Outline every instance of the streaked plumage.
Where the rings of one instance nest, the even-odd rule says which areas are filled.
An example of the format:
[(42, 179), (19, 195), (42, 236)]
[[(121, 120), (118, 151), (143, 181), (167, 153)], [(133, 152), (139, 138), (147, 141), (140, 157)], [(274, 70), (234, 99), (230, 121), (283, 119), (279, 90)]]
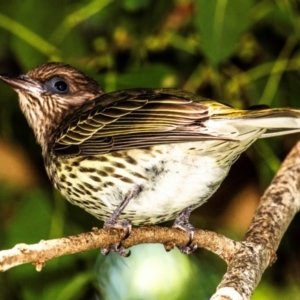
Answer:
[[(47, 172), (52, 182), (70, 202), (81, 207), (101, 220), (107, 220), (125, 198), (131, 195), (130, 201), (122, 211), (119, 219), (129, 219), (134, 225), (156, 223), (176, 218), (187, 207), (196, 208), (205, 202), (215, 191), (226, 176), (233, 162), (244, 151), (258, 138), (286, 134), (300, 131), (300, 111), (295, 109), (271, 109), (239, 110), (212, 100), (209, 100), (185, 91), (174, 89), (133, 89), (105, 94), (95, 81), (71, 67), (60, 63), (49, 63), (34, 69), (27, 74), (17, 77), (0, 77), (18, 92), (20, 105), (42, 148)], [(68, 88), (64, 91), (60, 90), (64, 88), (64, 82)]]

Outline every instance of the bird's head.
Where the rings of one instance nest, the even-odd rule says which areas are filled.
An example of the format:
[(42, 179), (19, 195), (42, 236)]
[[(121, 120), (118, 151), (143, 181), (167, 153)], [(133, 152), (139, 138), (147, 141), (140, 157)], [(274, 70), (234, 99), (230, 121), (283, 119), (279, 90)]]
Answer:
[(27, 119), (29, 124), (33, 129), (39, 143), (43, 146), (45, 141), (63, 120), (69, 115), (84, 104), (90, 102), (92, 107), (93, 103), (92, 100), (104, 93), (96, 81), (70, 66), (65, 64), (52, 62), (44, 64), (30, 71), (26, 75), (14, 76), (5, 76), (1, 75), (0, 79), (9, 85), (18, 93), (19, 97), (20, 106)]

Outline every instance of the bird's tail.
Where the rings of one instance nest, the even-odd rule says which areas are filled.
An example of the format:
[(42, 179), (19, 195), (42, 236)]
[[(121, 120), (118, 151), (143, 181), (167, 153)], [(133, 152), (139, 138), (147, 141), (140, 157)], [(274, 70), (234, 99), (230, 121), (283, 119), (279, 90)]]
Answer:
[(227, 124), (229, 123), (236, 128), (240, 127), (241, 129), (246, 127), (250, 128), (252, 127), (256, 129), (265, 129), (264, 133), (259, 136), (259, 138), (262, 138), (283, 135), (300, 132), (300, 110), (287, 108), (269, 108), (259, 109), (239, 110), (228, 107), (226, 109), (225, 107), (219, 111), (218, 111), (211, 116), (211, 119), (216, 120), (226, 120)]

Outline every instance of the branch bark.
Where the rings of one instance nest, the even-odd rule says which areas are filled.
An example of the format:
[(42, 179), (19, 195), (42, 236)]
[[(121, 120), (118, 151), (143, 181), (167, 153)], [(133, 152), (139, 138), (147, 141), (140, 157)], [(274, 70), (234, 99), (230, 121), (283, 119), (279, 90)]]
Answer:
[[(263, 196), (243, 241), (237, 242), (216, 233), (204, 230), (196, 229), (194, 239), (198, 246), (213, 252), (218, 255), (228, 263), (228, 269), (211, 300), (217, 300), (225, 299), (230, 300), (249, 299), (260, 280), (263, 273), (267, 267), (275, 261), (275, 254), (281, 239), (289, 224), (300, 208), (300, 141), (294, 148), (283, 163), (278, 173)], [(5, 271), (13, 267), (26, 263), (33, 263), (39, 272), (47, 261), (53, 258), (97, 248), (101, 248), (116, 243), (121, 240), (124, 232), (113, 229), (94, 229), (90, 232), (64, 238), (42, 241), (33, 245), (19, 244), (11, 249), (0, 251), (0, 271)], [(127, 248), (141, 243), (163, 243), (169, 251), (176, 245), (181, 246), (187, 245), (188, 239), (186, 233), (178, 229), (152, 226), (146, 226), (138, 228), (134, 228), (130, 236), (124, 241), (123, 246)]]
[[(17, 244), (12, 249), (0, 251), (0, 271), (5, 271), (16, 266), (27, 263), (33, 263), (36, 267), (37, 271), (41, 271), (42, 268), (48, 260), (65, 255), (71, 254), (98, 248), (106, 247), (111, 244), (117, 244), (122, 238), (123, 232), (116, 229), (102, 229), (94, 228), (91, 232), (84, 233), (77, 235), (45, 241), (43, 240), (36, 244), (31, 245), (23, 244)], [(165, 245), (168, 250), (174, 249), (175, 245), (182, 246), (186, 245), (189, 240), (185, 232), (179, 229), (154, 226), (144, 226), (142, 227), (133, 229), (130, 235), (122, 244), (125, 248), (144, 243), (160, 243)], [(195, 229), (194, 241), (200, 247), (205, 248), (217, 254), (228, 263), (239, 247), (239, 243), (231, 240), (222, 235), (205, 230)]]
[(284, 233), (297, 212), (300, 210), (300, 142), (298, 142), (284, 161), (280, 169), (271, 184), (265, 192), (255, 213), (251, 223), (239, 250), (237, 251), (228, 265), (228, 269), (221, 282), (216, 293), (211, 299), (215, 300), (228, 299), (232, 300), (249, 299), (260, 280), (262, 275), (266, 268), (276, 260), (276, 251)]

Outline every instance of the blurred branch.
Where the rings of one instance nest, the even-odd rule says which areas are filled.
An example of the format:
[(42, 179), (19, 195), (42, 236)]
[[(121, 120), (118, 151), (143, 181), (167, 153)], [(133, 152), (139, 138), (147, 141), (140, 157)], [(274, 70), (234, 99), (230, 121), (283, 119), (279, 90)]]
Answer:
[[(275, 261), (275, 254), (281, 239), (289, 224), (300, 208), (300, 142), (298, 142), (286, 159), (273, 181), (263, 196), (244, 239), (242, 242), (236, 242), (216, 233), (198, 229), (195, 230), (194, 242), (200, 247), (211, 251), (218, 255), (228, 263), (228, 269), (221, 282), (216, 293), (211, 299), (215, 300), (220, 299), (234, 300), (241, 299), (249, 299), (260, 280), (265, 269)], [(95, 228), (90, 232), (65, 238), (43, 241), (33, 245), (19, 244), (9, 250), (0, 251), (0, 271), (5, 271), (15, 266), (27, 263), (33, 263), (39, 272), (47, 261), (53, 258), (96, 248), (102, 248), (112, 244), (117, 244), (125, 233), (115, 229), (99, 229)], [(142, 243), (161, 243), (165, 245), (166, 249), (171, 250), (175, 245), (180, 246), (186, 245), (189, 237), (181, 230), (171, 228), (152, 226), (144, 226), (133, 229), (131, 235), (123, 242), (123, 246), (127, 248)]]
[[(281, 59), (277, 59), (276, 62), (272, 61), (263, 63), (248, 70), (239, 74), (235, 75), (235, 80), (239, 80), (240, 84), (245, 86), (250, 84), (260, 79), (265, 77), (269, 77), (272, 72), (273, 76), (277, 74), (281, 77), (282, 72), (290, 72), (299, 71), (300, 64), (300, 60), (297, 56), (296, 58)], [(276, 63), (276, 68), (275, 66)]]
[(39, 51), (53, 60), (58, 60), (60, 57), (60, 51), (54, 46), (46, 41), (46, 40), (18, 22), (0, 13), (0, 26), (18, 37), (26, 42)]
[(66, 18), (58, 25), (56, 30), (54, 32), (51, 39), (55, 41), (57, 44), (61, 43), (71, 30), (79, 24), (83, 22), (89, 18), (93, 15), (99, 12), (105, 7), (113, 1), (111, 0), (101, 0), (103, 1), (94, 0), (90, 1), (90, 2), (83, 6), (66, 16)]
[(291, 35), (286, 42), (277, 59), (274, 63), (274, 64), (271, 71), (266, 85), (260, 100), (259, 103), (264, 104), (266, 104), (270, 105), (274, 98), (278, 88), (281, 79), (283, 75), (287, 68), (289, 62), (288, 58), (290, 57), (292, 52), (297, 44), (297, 39), (292, 35)]
[(264, 140), (260, 140), (258, 144), (257, 142), (254, 146), (257, 152), (262, 158), (263, 160), (266, 156), (268, 158), (265, 162), (269, 169), (275, 174), (278, 170), (281, 164), (281, 161), (274, 152), (274, 149)]

